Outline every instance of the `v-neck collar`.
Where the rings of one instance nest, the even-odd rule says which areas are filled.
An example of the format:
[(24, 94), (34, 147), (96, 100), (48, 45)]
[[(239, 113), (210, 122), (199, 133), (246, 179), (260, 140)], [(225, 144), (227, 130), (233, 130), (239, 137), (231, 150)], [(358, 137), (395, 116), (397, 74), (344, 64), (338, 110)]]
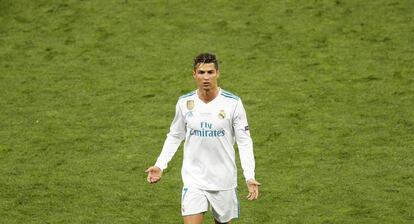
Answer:
[(200, 98), (198, 94), (198, 88), (196, 91), (196, 96), (198, 101), (199, 101), (204, 105), (210, 105), (217, 100), (217, 98), (221, 95), (222, 89), (219, 87), (218, 86), (219, 90), (218, 93), (215, 98), (210, 101), (206, 103), (202, 100)]

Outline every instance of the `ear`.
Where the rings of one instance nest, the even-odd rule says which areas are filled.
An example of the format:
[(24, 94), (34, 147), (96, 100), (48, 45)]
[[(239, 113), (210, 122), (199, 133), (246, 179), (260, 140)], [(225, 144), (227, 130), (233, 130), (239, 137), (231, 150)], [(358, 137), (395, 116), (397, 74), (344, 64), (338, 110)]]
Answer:
[(220, 70), (217, 69), (217, 78), (221, 77), (220, 76)]
[(192, 73), (193, 78), (196, 78), (196, 69), (195, 71), (193, 68)]

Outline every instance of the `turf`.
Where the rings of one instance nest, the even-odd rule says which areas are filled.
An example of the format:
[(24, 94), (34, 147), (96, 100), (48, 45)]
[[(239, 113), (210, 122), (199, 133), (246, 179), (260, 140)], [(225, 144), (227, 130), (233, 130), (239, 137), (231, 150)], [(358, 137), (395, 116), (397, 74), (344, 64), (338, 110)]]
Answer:
[[(236, 223), (412, 223), (414, 203), (414, 2), (409, 0), (382, 0), (372, 1), (348, 0), (208, 1), (195, 1), (69, 0), (0, 0), (0, 223), (180, 223), (181, 164), (182, 150), (178, 152), (165, 173), (161, 183), (153, 185), (146, 184), (144, 170), (155, 162), (169, 127), (177, 98), (195, 88), (191, 75), (192, 58), (202, 52), (214, 52), (219, 56), (221, 64), (220, 86), (240, 96), (245, 104), (255, 146), (257, 179), (262, 183), (260, 200), (252, 202), (245, 201), (246, 187), (239, 171), (239, 192), (241, 199), (241, 216)], [(211, 212), (206, 217), (207, 223), (212, 223)]]

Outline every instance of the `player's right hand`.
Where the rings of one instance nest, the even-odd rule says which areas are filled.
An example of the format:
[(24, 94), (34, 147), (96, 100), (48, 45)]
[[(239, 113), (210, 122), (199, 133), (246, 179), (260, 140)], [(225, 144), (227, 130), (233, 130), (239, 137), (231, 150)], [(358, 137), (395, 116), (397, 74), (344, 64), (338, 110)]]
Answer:
[(159, 167), (155, 166), (151, 166), (144, 172), (148, 172), (147, 181), (152, 184), (158, 182), (161, 178), (162, 174), (162, 170)]

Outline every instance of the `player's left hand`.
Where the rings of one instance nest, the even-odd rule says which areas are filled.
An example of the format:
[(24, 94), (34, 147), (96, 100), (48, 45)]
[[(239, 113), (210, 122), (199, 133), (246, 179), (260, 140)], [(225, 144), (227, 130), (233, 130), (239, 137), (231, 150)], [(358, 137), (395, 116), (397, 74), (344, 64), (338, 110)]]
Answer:
[(261, 184), (255, 180), (254, 179), (250, 179), (247, 181), (247, 185), (249, 193), (247, 197), (248, 200), (252, 201), (257, 199), (259, 195), (259, 187)]

